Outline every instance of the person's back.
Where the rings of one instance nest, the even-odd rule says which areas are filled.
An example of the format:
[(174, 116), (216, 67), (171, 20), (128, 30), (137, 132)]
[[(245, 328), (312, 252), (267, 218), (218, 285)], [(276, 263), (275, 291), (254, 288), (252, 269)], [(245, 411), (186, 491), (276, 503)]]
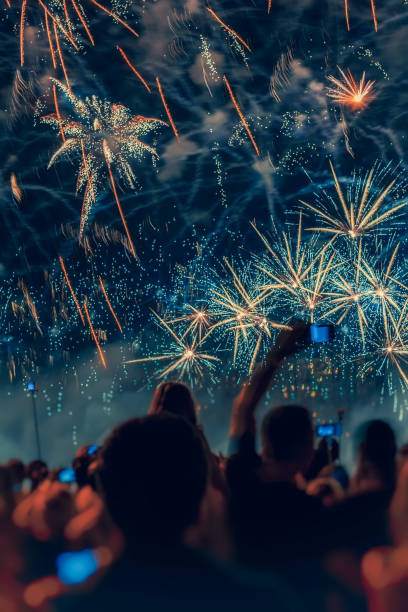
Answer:
[(372, 547), (386, 545), (390, 542), (388, 510), (395, 486), (396, 470), (396, 445), (394, 433), (388, 424), (380, 420), (373, 420), (363, 425), (357, 434), (360, 439), (358, 464), (350, 484), (350, 492), (347, 499), (330, 510), (329, 517), (333, 528), (331, 534), (333, 546), (347, 546), (360, 556)]
[(238, 556), (241, 561), (251, 565), (274, 565), (284, 563), (289, 560), (300, 559), (311, 556), (321, 549), (318, 542), (319, 534), (319, 527), (324, 510), (320, 501), (307, 495), (296, 486), (295, 479), (297, 473), (302, 472), (307, 468), (313, 453), (313, 433), (311, 421), (307, 410), (300, 406), (281, 406), (270, 411), (264, 421), (262, 431), (262, 451), (259, 457), (255, 452), (253, 433), (248, 432), (240, 439), (238, 453), (230, 458), (227, 468), (228, 481), (231, 491), (231, 515)]

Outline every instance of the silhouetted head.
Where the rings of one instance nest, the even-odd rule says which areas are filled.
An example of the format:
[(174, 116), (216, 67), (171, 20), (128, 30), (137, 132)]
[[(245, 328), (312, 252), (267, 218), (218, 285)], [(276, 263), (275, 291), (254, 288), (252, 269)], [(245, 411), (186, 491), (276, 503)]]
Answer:
[(25, 475), (25, 467), (22, 461), (15, 459), (11, 459), (7, 464), (12, 482), (14, 485), (22, 483), (24, 479)]
[(101, 456), (100, 480), (108, 509), (113, 519), (123, 532), (129, 549), (133, 554), (148, 557), (176, 549), (181, 546), (186, 529), (198, 520), (200, 504), (205, 492), (208, 467), (202, 442), (195, 428), (189, 422), (166, 413), (140, 418), (134, 418), (115, 428), (103, 446)]
[(286, 467), (289, 476), (306, 470), (313, 456), (313, 430), (311, 418), (307, 409), (297, 405), (287, 405), (274, 408), (268, 412), (263, 422), (262, 429), (262, 455), (264, 462), (272, 461), (276, 464)]
[(38, 484), (48, 476), (48, 468), (46, 463), (41, 460), (35, 460), (31, 462), (26, 466), (26, 477), (31, 479), (32, 483), (31, 488), (33, 491), (38, 485)]
[(155, 391), (149, 411), (150, 415), (166, 412), (182, 417), (189, 421), (191, 424), (196, 425), (197, 423), (195, 404), (190, 388), (186, 385), (180, 382), (171, 382), (163, 382)]
[(374, 469), (383, 481), (384, 485), (392, 487), (395, 483), (396, 469), (396, 452), (397, 450), (395, 436), (391, 427), (385, 422), (381, 420), (373, 420), (363, 425), (359, 433), (362, 440), (359, 447), (360, 457), (360, 462), (364, 473), (364, 465), (369, 469)]

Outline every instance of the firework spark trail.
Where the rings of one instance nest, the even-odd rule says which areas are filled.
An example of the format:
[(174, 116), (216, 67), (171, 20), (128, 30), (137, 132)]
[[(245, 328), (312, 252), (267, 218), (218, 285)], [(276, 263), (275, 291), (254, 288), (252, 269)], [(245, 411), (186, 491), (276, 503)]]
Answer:
[(99, 274), (98, 278), (105, 298), (110, 310), (119, 329), (121, 333), (123, 332), (122, 327), (119, 321), (111, 303), (108, 296), (103, 283), (101, 276)]
[(24, 65), (24, 28), (25, 16), (26, 12), (27, 0), (22, 0), (20, 19), (20, 64), (22, 68)]
[(272, 5), (272, 0), (268, 0), (268, 5), (267, 10), (268, 14), (270, 13)]
[(54, 32), (57, 48), (58, 53), (60, 61), (63, 71), (65, 80), (70, 94), (72, 93), (70, 83), (63, 58), (59, 40), (58, 32), (56, 27), (55, 20), (53, 24), (54, 28)]
[(90, 0), (91, 2), (103, 11), (109, 15), (115, 20), (117, 21), (132, 33), (134, 36), (139, 37), (139, 34), (124, 21), (117, 15), (114, 13), (110, 11), (98, 2), (95, 0)]
[(60, 264), (66, 280), (68, 286), (75, 304), (81, 319), (83, 325), (85, 325), (85, 322), (83, 314), (78, 300), (74, 291), (67, 273), (65, 265), (62, 257), (60, 255), (59, 258)]
[(223, 27), (230, 33), (250, 52), (252, 52), (252, 51), (248, 44), (231, 28), (222, 21), (211, 8), (207, 6), (206, 8), (209, 13), (213, 16), (216, 21), (220, 23), (222, 27)]
[(270, 90), (271, 94), (277, 102), (281, 102), (281, 99), (278, 93), (278, 89), (282, 88), (285, 85), (289, 85), (289, 79), (288, 74), (292, 67), (294, 61), (292, 49), (288, 47), (281, 55), (276, 65), (270, 78)]
[(127, 64), (134, 73), (139, 79), (142, 83), (149, 93), (151, 93), (151, 89), (147, 83), (141, 75), (136, 69), (130, 61), (129, 59), (123, 50), (119, 45), (116, 45), (116, 47)]
[(45, 23), (48, 40), (50, 52), (52, 60), (54, 70), (58, 69), (57, 68), (57, 65), (54, 48), (52, 40), (50, 28), (49, 26), (48, 15), (46, 11), (44, 11)]
[(223, 79), (226, 85), (230, 96), (236, 110), (248, 135), (255, 150), (259, 158), (260, 156), (260, 152), (253, 136), (250, 129), (240, 108), (235, 98), (229, 83), (225, 75), (224, 74)]
[[(370, 3), (372, 15), (374, 26), (374, 28), (377, 33), (378, 30), (378, 24), (376, 15), (375, 2), (374, 0), (370, 0)], [(347, 30), (350, 31), (349, 13), (348, 0), (344, 0), (344, 5), (345, 15)]]
[(92, 336), (97, 348), (103, 367), (105, 368), (107, 367), (105, 359), (99, 342), (93, 327), (89, 314), (87, 304), (87, 299), (85, 299), (84, 302), (84, 310), (88, 323)]
[(171, 114), (163, 93), (161, 85), (158, 77), (156, 77), (156, 81), (161, 99), (165, 110), (172, 128), (178, 142), (180, 142), (180, 138), (176, 127)]
[(21, 202), (22, 198), (22, 192), (17, 182), (17, 181), (16, 177), (14, 173), (11, 173), (10, 178), (10, 182), (11, 188), (13, 195), (17, 202)]
[(220, 359), (206, 353), (197, 352), (204, 339), (199, 340), (196, 334), (189, 344), (173, 330), (165, 320), (153, 310), (151, 309), (153, 314), (164, 328), (172, 337), (176, 344), (173, 352), (166, 354), (126, 361), (125, 363), (139, 363), (172, 359), (174, 361), (160, 373), (159, 377), (164, 378), (169, 374), (175, 371), (180, 371), (180, 378), (186, 374), (190, 377), (196, 375), (202, 377), (204, 374), (201, 363), (211, 368), (213, 361), (220, 361)]
[(326, 222), (327, 226), (307, 228), (310, 231), (315, 231), (332, 233), (336, 236), (344, 235), (354, 239), (360, 237), (368, 232), (377, 230), (379, 225), (383, 223), (403, 207), (406, 206), (407, 202), (403, 202), (386, 211), (378, 216), (375, 216), (386, 198), (394, 186), (396, 181), (395, 179), (385, 188), (381, 191), (372, 204), (369, 197), (373, 181), (374, 167), (370, 170), (364, 183), (364, 188), (359, 204), (355, 203), (352, 199), (348, 204), (346, 201), (333, 165), (330, 159), (330, 168), (334, 179), (335, 189), (343, 211), (345, 219), (337, 218), (324, 210), (317, 208), (302, 200), (298, 201), (315, 213)]
[(120, 215), (125, 231), (127, 237), (129, 242), (130, 248), (135, 259), (137, 259), (137, 257), (127, 224), (117, 193), (116, 187), (108, 156), (108, 147), (106, 142), (104, 139), (103, 144), (103, 149), (112, 189), (114, 196)]
[(86, 22), (84, 17), (81, 12), (75, 0), (71, 0), (71, 2), (82, 24), (91, 43), (94, 47), (95, 43), (93, 37)]
[(67, 141), (66, 140), (64, 132), (60, 113), (57, 96), (56, 87), (54, 83), (53, 84), (53, 90), (54, 104), (56, 115), (58, 122), (60, 130), (61, 137), (63, 142)]
[(376, 15), (375, 2), (374, 0), (370, 0), (373, 19), (375, 31), (377, 32), (378, 28), (378, 25)]
[(18, 284), (25, 298), (28, 307), (38, 330), (41, 336), (44, 334), (41, 328), (37, 311), (35, 304), (32, 299), (24, 282), (21, 278), (18, 283)]
[(342, 77), (342, 81), (330, 75), (326, 78), (335, 86), (327, 88), (327, 95), (336, 102), (341, 105), (348, 106), (354, 110), (364, 108), (374, 99), (375, 95), (373, 89), (375, 82), (366, 80), (364, 71), (358, 84), (348, 68), (347, 75), (338, 65), (338, 69)]

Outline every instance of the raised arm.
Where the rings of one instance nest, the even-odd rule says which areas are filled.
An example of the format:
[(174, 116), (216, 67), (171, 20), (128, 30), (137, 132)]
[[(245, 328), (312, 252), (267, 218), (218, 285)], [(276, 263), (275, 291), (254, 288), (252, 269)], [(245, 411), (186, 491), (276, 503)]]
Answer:
[(308, 341), (309, 329), (309, 325), (303, 321), (296, 320), (291, 324), (292, 330), (282, 330), (277, 337), (275, 344), (255, 370), (250, 380), (245, 383), (235, 401), (233, 406), (230, 425), (230, 436), (240, 437), (245, 433), (249, 431), (255, 434), (255, 410), (257, 405), (269, 386), (274, 375), (283, 360), (288, 356), (295, 353), (304, 348)]

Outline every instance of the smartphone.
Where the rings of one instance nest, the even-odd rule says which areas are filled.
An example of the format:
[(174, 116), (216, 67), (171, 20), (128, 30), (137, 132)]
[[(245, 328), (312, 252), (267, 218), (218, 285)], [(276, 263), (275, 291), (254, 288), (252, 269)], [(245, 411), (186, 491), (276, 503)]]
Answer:
[(75, 472), (73, 468), (67, 468), (63, 469), (59, 472), (58, 477), (59, 482), (64, 483), (70, 483), (75, 482), (76, 478), (75, 476)]
[(36, 391), (36, 386), (34, 381), (29, 381), (27, 384), (27, 390), (32, 392)]
[(98, 560), (96, 554), (92, 549), (88, 548), (80, 551), (72, 552), (65, 552), (58, 555), (56, 559), (57, 574), (59, 579), (66, 585), (72, 585), (79, 584), (84, 582), (98, 570)]
[(324, 325), (310, 324), (310, 339), (312, 343), (320, 343), (331, 342), (334, 337), (334, 325)]
[(317, 426), (316, 431), (316, 435), (319, 437), (324, 437), (341, 436), (342, 432), (342, 423), (335, 423), (333, 424), (321, 424)]
[(100, 446), (92, 445), (88, 448), (87, 453), (89, 455), (91, 455), (95, 453), (99, 448), (99, 447)]

